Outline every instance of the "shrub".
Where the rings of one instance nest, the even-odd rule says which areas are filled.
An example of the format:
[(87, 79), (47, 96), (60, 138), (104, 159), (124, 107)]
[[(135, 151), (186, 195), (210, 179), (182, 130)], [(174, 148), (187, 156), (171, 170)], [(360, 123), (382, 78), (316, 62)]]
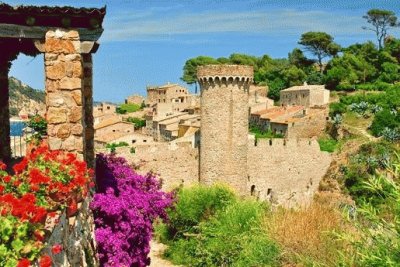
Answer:
[(110, 149), (110, 151), (111, 153), (115, 153), (117, 147), (121, 147), (128, 146), (130, 145), (126, 142), (122, 141), (117, 143), (112, 143), (106, 144), (106, 148)]
[(135, 125), (135, 129), (141, 128), (145, 126), (146, 125), (146, 121), (140, 118), (134, 117), (131, 117), (127, 118), (127, 121), (133, 123)]
[(338, 141), (330, 138), (319, 138), (318, 141), (320, 148), (321, 151), (325, 151), (331, 153), (333, 153), (336, 149), (338, 145)]
[(135, 112), (141, 109), (141, 105), (133, 104), (122, 104), (118, 107), (117, 108), (117, 113), (122, 114)]
[(164, 238), (168, 241), (169, 247), (166, 252), (166, 256), (176, 263), (191, 266), (276, 266), (278, 261), (279, 250), (275, 243), (268, 236), (267, 232), (262, 227), (262, 220), (266, 213), (266, 208), (263, 203), (250, 200), (238, 200), (231, 191), (221, 186), (205, 187), (200, 186), (182, 190), (178, 193), (178, 201), (175, 209), (171, 210), (169, 214), (171, 219), (164, 228)]
[(387, 109), (385, 109), (380, 112), (377, 113), (374, 118), (370, 127), (371, 133), (375, 136), (381, 136), (381, 135), (385, 128), (394, 129), (400, 127), (400, 113), (394, 113)]
[(96, 160), (96, 173), (97, 191), (90, 206), (93, 211), (95, 218), (95, 236), (97, 243), (97, 248), (101, 266), (147, 266), (150, 262), (148, 255), (150, 250), (149, 243), (151, 239), (153, 230), (152, 222), (157, 218), (167, 219), (166, 208), (172, 205), (173, 198), (173, 194), (160, 191), (161, 185), (152, 174), (142, 176), (134, 172), (123, 158), (115, 157), (115, 155), (106, 156), (101, 153)]
[(345, 113), (346, 113), (347, 109), (347, 105), (343, 104), (345, 103), (338, 102), (334, 102), (329, 105), (329, 115), (330, 117), (334, 117), (336, 114), (340, 114), (341, 115)]
[(47, 135), (47, 122), (44, 118), (39, 115), (35, 115), (35, 116), (31, 118), (28, 122), (27, 126), (33, 129), (34, 130), (34, 134), (32, 136), (30, 141), (32, 141), (36, 143), (38, 145), (43, 138), (43, 137)]
[(398, 183), (400, 166), (399, 158), (397, 157), (393, 165), (388, 167), (385, 172), (375, 175), (370, 176), (363, 184), (363, 189), (374, 196), (374, 202), (384, 203), (378, 207), (368, 199), (361, 203), (358, 209), (358, 215), (355, 224), (358, 231), (356, 235), (341, 235), (341, 239), (351, 243), (355, 251), (350, 255), (345, 255), (357, 266), (400, 266), (400, 220), (398, 219), (400, 214), (400, 188)]

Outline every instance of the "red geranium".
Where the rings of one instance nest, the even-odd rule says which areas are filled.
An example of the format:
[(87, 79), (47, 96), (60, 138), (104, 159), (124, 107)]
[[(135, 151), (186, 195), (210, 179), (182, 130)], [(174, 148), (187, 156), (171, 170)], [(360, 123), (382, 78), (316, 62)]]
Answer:
[(45, 255), (41, 257), (39, 261), (39, 266), (42, 267), (51, 267), (52, 261), (50, 256), (46, 255)]
[(24, 258), (20, 260), (19, 261), (17, 267), (27, 267), (31, 266), (30, 263), (30, 261), (28, 259)]
[(63, 249), (62, 245), (58, 244), (54, 244), (56, 245), (53, 245), (51, 250), (53, 254), (59, 254), (62, 250)]
[(6, 164), (1, 161), (0, 162), (0, 170), (5, 170), (7, 168)]

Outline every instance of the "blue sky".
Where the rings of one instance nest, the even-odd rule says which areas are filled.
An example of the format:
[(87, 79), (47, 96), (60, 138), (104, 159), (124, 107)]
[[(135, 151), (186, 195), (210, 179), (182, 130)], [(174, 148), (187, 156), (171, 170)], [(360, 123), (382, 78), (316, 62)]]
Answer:
[[(400, 6), (398, 0), (241, 0), (88, 0), (83, 1), (51, 0), (6, 0), (7, 5), (54, 5), (83, 7), (101, 7), (107, 4), (107, 12), (103, 25), (105, 30), (100, 40), (100, 48), (94, 56), (94, 98), (98, 101), (122, 102), (127, 95), (134, 94), (145, 95), (146, 85), (161, 85), (167, 82), (175, 82), (184, 84), (180, 79), (185, 61), (190, 58), (202, 55), (217, 57), (226, 57), (233, 53), (243, 53), (259, 56), (267, 54), (274, 58), (285, 57), (294, 47), (300, 47), (297, 43), (301, 34), (308, 31), (324, 31), (332, 35), (342, 47), (356, 42), (375, 41), (373, 33), (360, 28), (367, 23), (362, 17), (370, 8), (390, 9), (400, 16)], [(39, 55), (35, 58), (20, 56), (13, 64), (10, 74), (35, 88), (44, 88), (43, 56)], [(389, 33), (400, 39), (400, 31), (396, 29)]]

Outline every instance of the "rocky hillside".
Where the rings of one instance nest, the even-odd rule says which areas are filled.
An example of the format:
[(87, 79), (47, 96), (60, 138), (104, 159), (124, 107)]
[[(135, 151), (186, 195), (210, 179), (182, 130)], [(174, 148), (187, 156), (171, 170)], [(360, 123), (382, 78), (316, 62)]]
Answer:
[(44, 91), (34, 89), (27, 85), (22, 83), (21, 81), (13, 77), (9, 77), (10, 101), (10, 116), (17, 116), (20, 114), (39, 114), (43, 115), (45, 111), (45, 95)]

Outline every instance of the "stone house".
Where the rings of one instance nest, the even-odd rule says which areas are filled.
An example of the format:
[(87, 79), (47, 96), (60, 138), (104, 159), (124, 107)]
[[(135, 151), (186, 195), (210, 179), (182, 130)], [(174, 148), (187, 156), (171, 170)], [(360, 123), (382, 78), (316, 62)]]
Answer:
[(93, 114), (94, 118), (97, 118), (103, 116), (112, 114), (116, 114), (116, 105), (104, 102), (99, 105), (93, 107)]
[(295, 86), (285, 89), (280, 92), (280, 101), (283, 106), (292, 105), (299, 105), (307, 107), (320, 106), (327, 105), (329, 102), (330, 91), (326, 89), (324, 85), (310, 85), (306, 84), (299, 86)]
[(99, 123), (94, 125), (95, 133), (95, 138), (98, 142), (100, 140), (110, 142), (123, 136), (131, 134), (134, 132), (134, 125), (131, 123), (126, 122), (122, 121), (120, 117), (116, 116), (113, 116), (106, 119), (105, 119)]
[(140, 105), (145, 102), (145, 98), (143, 96), (137, 95), (130, 95), (132, 96), (128, 96), (125, 100), (125, 104), (133, 104)]
[(325, 131), (328, 115), (328, 109), (323, 107), (315, 107), (304, 110), (303, 114), (299, 114), (289, 118), (282, 118), (275, 120), (271, 121), (270, 126), (272, 132), (279, 133), (283, 134), (286, 138), (311, 138), (319, 136)]
[(172, 104), (172, 111), (181, 111), (187, 107), (191, 105), (191, 96), (188, 91), (188, 89), (178, 84), (172, 84), (168, 83), (168, 84), (161, 86), (152, 87), (148, 86), (147, 89), (147, 105), (153, 106), (153, 104), (160, 103)]

